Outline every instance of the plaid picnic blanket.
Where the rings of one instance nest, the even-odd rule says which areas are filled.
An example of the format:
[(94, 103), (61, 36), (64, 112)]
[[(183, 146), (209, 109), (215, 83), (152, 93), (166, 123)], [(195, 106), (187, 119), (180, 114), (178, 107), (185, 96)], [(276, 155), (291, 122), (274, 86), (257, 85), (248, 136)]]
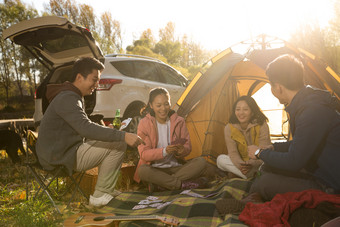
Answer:
[[(148, 193), (146, 192), (125, 192), (111, 200), (107, 206), (98, 210), (97, 213), (113, 213), (116, 215), (156, 215), (169, 218), (176, 218), (180, 221), (180, 226), (225, 226), (242, 227), (247, 226), (239, 220), (237, 215), (228, 214), (224, 217), (221, 217), (216, 209), (215, 204), (218, 199), (225, 198), (230, 198), (241, 199), (245, 193), (249, 191), (252, 181), (240, 179), (229, 179), (225, 180), (221, 180), (212, 187), (207, 189), (196, 189), (191, 191), (204, 196), (212, 194), (212, 196), (204, 198), (194, 197), (180, 193), (182, 191), (172, 191)], [(151, 195), (156, 197), (160, 200), (171, 203), (161, 208), (156, 208), (148, 207), (141, 209), (134, 210), (133, 208), (142, 200), (144, 200)], [(165, 226), (159, 221), (124, 221), (118, 226)]]

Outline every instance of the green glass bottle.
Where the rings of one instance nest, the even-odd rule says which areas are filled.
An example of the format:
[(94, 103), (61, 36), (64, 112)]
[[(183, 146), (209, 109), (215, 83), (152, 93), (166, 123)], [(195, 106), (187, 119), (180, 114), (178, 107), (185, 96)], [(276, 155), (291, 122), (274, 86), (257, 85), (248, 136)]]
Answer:
[(121, 126), (120, 113), (120, 109), (117, 109), (115, 115), (115, 117), (112, 123), (113, 127), (118, 130), (119, 130)]

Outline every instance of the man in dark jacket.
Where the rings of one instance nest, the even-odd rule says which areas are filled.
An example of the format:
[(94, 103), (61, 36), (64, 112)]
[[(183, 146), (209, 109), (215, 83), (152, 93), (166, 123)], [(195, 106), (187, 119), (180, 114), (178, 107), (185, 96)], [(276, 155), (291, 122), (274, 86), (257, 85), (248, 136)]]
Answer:
[(41, 122), (36, 148), (39, 161), (45, 169), (52, 170), (58, 165), (64, 165), (68, 170), (70, 175), (75, 171), (84, 171), (98, 166), (99, 168), (97, 183), (95, 187), (95, 191), (89, 202), (91, 205), (98, 206), (106, 205), (117, 193), (114, 189), (118, 176), (126, 148), (126, 144), (133, 146), (137, 146), (143, 142), (142, 139), (135, 134), (123, 132), (112, 128), (99, 125), (90, 120), (84, 110), (84, 104), (83, 97), (92, 93), (97, 88), (101, 72), (104, 68), (104, 64), (93, 58), (81, 58), (74, 63), (71, 82), (67, 82), (60, 84), (48, 85), (46, 95), (50, 103)]
[(262, 150), (255, 146), (248, 146), (249, 157), (253, 159), (260, 159), (264, 161), (264, 165), (260, 176), (256, 179), (251, 188), (250, 193), (257, 192), (266, 200), (270, 200), (278, 193), (293, 192), (297, 192), (309, 189), (319, 189), (331, 193), (340, 193), (340, 124), (339, 101), (328, 92), (323, 90), (316, 89), (309, 86), (305, 87), (303, 81), (304, 68), (301, 62), (293, 56), (288, 55), (284, 55), (279, 57), (269, 64), (266, 72), (269, 78), (273, 95), (284, 105), (289, 117), (290, 128), (293, 136), (291, 141), (273, 144), (275, 150), (269, 149)]

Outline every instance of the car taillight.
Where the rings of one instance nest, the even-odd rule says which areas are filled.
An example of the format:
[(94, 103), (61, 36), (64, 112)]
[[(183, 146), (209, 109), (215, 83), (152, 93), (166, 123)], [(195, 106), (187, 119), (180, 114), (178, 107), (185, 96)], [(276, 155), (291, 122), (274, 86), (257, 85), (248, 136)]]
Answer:
[(112, 121), (110, 121), (104, 120), (104, 124), (107, 126), (110, 124), (112, 124)]
[(100, 79), (97, 90), (110, 90), (113, 85), (122, 83), (122, 80), (120, 79)]

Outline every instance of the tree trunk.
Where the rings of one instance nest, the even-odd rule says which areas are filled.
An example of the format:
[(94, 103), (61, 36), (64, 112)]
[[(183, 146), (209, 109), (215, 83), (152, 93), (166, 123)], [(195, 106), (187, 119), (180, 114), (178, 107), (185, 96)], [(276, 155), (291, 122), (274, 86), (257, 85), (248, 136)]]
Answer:
[(19, 73), (17, 62), (19, 62), (20, 59), (17, 59), (16, 50), (14, 43), (12, 41), (12, 47), (14, 51), (13, 52), (13, 59), (14, 67), (16, 75), (15, 74), (16, 81), (20, 94), (21, 99), (23, 99), (23, 90), (21, 82), (22, 82), (22, 75), (20, 71)]

